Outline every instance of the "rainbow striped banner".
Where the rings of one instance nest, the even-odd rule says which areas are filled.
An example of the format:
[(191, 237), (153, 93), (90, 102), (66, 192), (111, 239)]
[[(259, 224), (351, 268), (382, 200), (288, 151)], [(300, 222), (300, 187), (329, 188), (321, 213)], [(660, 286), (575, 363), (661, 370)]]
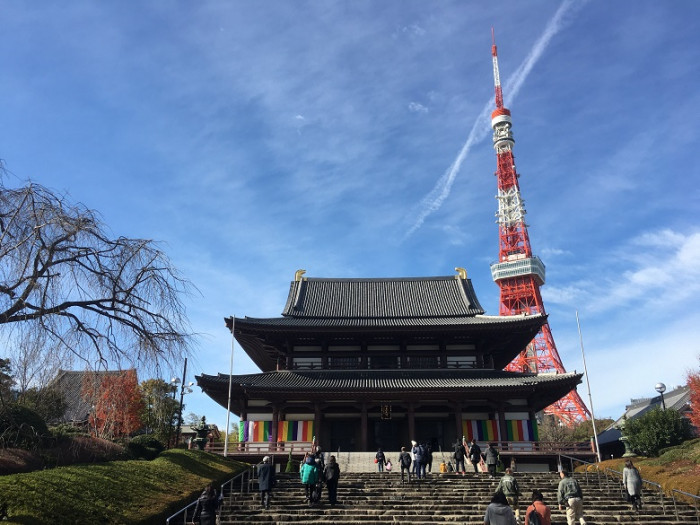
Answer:
[(538, 428), (536, 420), (507, 420), (506, 423), (507, 441), (538, 441)]
[(500, 441), (500, 432), (498, 422), (497, 420), (462, 420), (462, 428), (463, 434), (468, 442), (475, 438), (478, 441)]
[(312, 441), (314, 433), (313, 431), (314, 421), (279, 421), (277, 439), (279, 441), (304, 441), (308, 442)]
[(272, 421), (241, 421), (239, 425), (239, 441), (244, 442), (262, 442), (269, 441), (271, 437)]

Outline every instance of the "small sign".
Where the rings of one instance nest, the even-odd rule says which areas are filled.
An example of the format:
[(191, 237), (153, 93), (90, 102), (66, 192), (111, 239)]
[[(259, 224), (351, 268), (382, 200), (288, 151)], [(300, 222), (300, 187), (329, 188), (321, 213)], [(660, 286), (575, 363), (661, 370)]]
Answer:
[(384, 420), (390, 420), (391, 418), (391, 405), (389, 404), (382, 404), (381, 407), (381, 419)]

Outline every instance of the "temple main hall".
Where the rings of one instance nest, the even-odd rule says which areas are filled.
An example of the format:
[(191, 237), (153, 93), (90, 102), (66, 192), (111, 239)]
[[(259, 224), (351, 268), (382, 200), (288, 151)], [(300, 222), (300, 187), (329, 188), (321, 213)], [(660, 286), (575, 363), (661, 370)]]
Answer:
[(240, 441), (280, 443), (309, 442), (313, 436), (325, 450), (344, 451), (398, 450), (413, 440), (432, 443), (434, 450), (449, 449), (456, 440), (475, 438), (479, 441), (537, 441), (536, 413), (566, 395), (580, 383), (582, 374), (513, 372), (503, 370), (527, 345), (547, 319), (542, 315), (486, 316), (465, 270), (457, 267), (455, 276), (400, 278), (309, 278), (302, 269), (296, 272), (280, 317), (265, 318), (249, 317), (224, 319), (236, 340), (262, 372), (230, 376), (226, 373), (196, 376), (197, 382), (206, 394), (226, 409), (231, 385), (231, 412), (240, 418)]

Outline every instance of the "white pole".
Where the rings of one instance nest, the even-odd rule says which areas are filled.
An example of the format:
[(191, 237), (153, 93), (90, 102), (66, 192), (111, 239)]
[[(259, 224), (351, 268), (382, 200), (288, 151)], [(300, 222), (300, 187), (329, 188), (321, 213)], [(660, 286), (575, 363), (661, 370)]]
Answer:
[(583, 342), (581, 329), (578, 314), (578, 310), (576, 310), (576, 317), (581, 349), (583, 361), (584, 369), (588, 391), (592, 423), (596, 448), (596, 455), (599, 463), (602, 461), (600, 454), (600, 450), (598, 440), (593, 405), (588, 372), (587, 371)]
[(232, 377), (233, 368), (234, 346), (235, 339), (234, 335), (235, 321), (235, 315), (232, 315), (231, 320), (232, 320), (231, 331), (231, 342), (230, 367), (228, 393), (227, 415), (226, 422), (226, 437), (224, 447), (224, 457), (227, 457), (228, 449), (228, 445), (230, 437), (230, 425), (231, 403)]

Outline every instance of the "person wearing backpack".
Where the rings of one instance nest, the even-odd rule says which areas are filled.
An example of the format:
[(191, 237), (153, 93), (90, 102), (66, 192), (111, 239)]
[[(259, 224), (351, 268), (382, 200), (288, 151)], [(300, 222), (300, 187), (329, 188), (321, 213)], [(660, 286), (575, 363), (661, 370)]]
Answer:
[(378, 472), (383, 472), (384, 470), (384, 466), (386, 462), (386, 458), (384, 453), (381, 448), (379, 448), (375, 456), (375, 458), (374, 462), (377, 464)]
[(525, 520), (525, 525), (551, 525), (551, 510), (543, 501), (543, 496), (540, 490), (533, 490), (532, 497), (532, 504), (526, 509)]
[(412, 460), (410, 454), (407, 452), (405, 447), (402, 447), (399, 456), (399, 462), (401, 469), (401, 477), (402, 483), (405, 482), (404, 475), (405, 471), (408, 475), (408, 480), (410, 484), (411, 478), (411, 466)]
[(520, 515), (518, 506), (520, 491), (517, 481), (513, 476), (510, 468), (507, 468), (504, 475), (499, 482), (496, 491), (500, 491), (504, 493), (510, 505), (514, 511), (515, 516), (518, 521), (520, 520)]
[(463, 476), (465, 473), (465, 461), (466, 451), (462, 443), (456, 442), (454, 446), (453, 458), (455, 462), (455, 472), (461, 472)]

